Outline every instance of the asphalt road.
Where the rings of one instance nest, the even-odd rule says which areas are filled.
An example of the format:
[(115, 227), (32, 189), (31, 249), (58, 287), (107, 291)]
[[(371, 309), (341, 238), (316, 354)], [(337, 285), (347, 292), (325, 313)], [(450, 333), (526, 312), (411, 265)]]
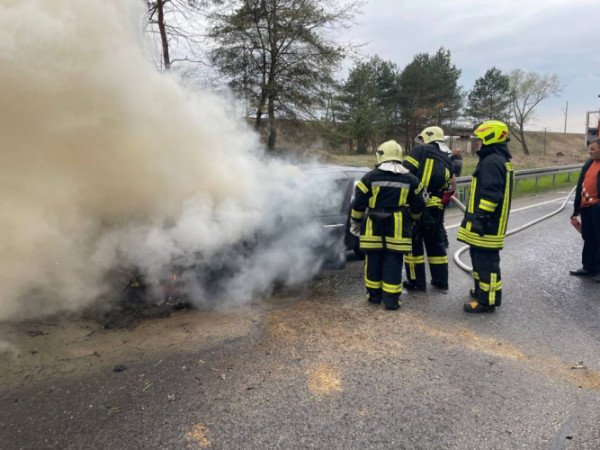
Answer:
[[(461, 311), (472, 283), (470, 276), (451, 262), (449, 291), (403, 295), (403, 307), (392, 313), (365, 303), (361, 261), (351, 260), (344, 271), (327, 272), (307, 285), (279, 292), (275, 296), (232, 311), (183, 311), (165, 319), (148, 320), (131, 330), (105, 330), (91, 322), (10, 325), (0, 329), (15, 350), (3, 352), (0, 361), (0, 449), (155, 449), (216, 448), (231, 449), (300, 448), (365, 449), (375, 448), (528, 449), (600, 449), (600, 286), (590, 280), (570, 277), (567, 270), (580, 266), (581, 240), (568, 222), (569, 209), (508, 239), (501, 256), (504, 305), (493, 314), (467, 315)], [(510, 229), (559, 207), (560, 201), (511, 214)], [(515, 202), (515, 208), (550, 199), (548, 195)], [(451, 255), (462, 246), (455, 240), (456, 228), (449, 229)], [(459, 221), (451, 211), (445, 222), (450, 226)]]

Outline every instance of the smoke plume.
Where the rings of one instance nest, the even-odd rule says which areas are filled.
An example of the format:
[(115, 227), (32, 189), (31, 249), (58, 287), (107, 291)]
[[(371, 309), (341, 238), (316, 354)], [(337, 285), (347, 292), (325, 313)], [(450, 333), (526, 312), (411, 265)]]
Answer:
[(276, 234), (281, 225), (337, 201), (297, 169), (268, 159), (260, 151), (256, 135), (239, 120), (225, 101), (211, 94), (187, 91), (175, 76), (158, 72), (153, 66), (143, 35), (144, 2), (133, 0), (3, 0), (0, 9), (0, 132), (2, 160), (0, 172), (0, 321), (35, 317), (62, 311), (78, 311), (99, 298), (109, 298), (114, 287), (106, 278), (113, 270), (134, 268), (151, 280), (158, 280), (170, 266), (233, 267), (229, 281), (221, 285), (219, 292), (209, 291), (209, 279), (198, 278), (193, 300), (202, 303), (209, 294), (240, 302), (269, 290), (274, 281), (296, 282), (314, 273), (316, 261), (310, 250), (323, 238), (319, 225), (291, 226), (292, 235)]

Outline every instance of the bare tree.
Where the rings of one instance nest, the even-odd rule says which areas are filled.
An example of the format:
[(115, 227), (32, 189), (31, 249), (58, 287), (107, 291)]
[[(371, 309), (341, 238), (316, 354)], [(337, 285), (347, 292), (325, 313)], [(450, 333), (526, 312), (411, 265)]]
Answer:
[(511, 101), (511, 115), (513, 119), (511, 126), (515, 139), (520, 143), (526, 156), (530, 154), (525, 138), (524, 127), (534, 116), (534, 108), (545, 99), (552, 95), (558, 95), (561, 91), (560, 83), (557, 75), (553, 74), (542, 75), (535, 72), (530, 72), (519, 69), (515, 69), (510, 73), (509, 78)]
[(148, 11), (148, 32), (157, 38), (157, 46), (160, 50), (160, 57), (157, 65), (163, 70), (170, 70), (173, 64), (179, 62), (204, 63), (205, 35), (204, 30), (206, 8), (216, 0), (146, 0)]

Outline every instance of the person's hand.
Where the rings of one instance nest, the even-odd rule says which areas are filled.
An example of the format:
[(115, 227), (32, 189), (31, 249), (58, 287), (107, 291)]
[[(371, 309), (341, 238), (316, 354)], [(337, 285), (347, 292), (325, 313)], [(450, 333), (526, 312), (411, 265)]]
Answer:
[(580, 233), (581, 233), (581, 223), (578, 216), (572, 216), (570, 220), (570, 222), (576, 230)]
[(358, 238), (360, 235), (361, 222), (353, 220), (351, 220), (350, 227), (350, 233)]

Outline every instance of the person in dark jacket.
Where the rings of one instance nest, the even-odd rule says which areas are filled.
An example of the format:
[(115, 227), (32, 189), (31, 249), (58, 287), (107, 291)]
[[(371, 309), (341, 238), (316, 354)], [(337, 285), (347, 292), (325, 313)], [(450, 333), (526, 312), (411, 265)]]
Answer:
[(474, 288), (469, 293), (475, 300), (464, 304), (463, 310), (470, 313), (492, 312), (501, 305), (502, 295), (502, 283), (500, 269), (500, 251), (503, 247), (512, 197), (514, 171), (507, 145), (508, 127), (502, 122), (493, 120), (485, 122), (478, 126), (474, 133), (480, 141), (477, 153), (479, 161), (472, 176), (469, 198), (465, 215), (458, 232), (458, 240), (469, 244), (473, 268)]
[(450, 159), (452, 162), (452, 173), (455, 177), (459, 177), (461, 176), (462, 168), (462, 162), (461, 150), (459, 147), (455, 147), (452, 151), (452, 154), (450, 155)]
[(426, 250), (431, 276), (431, 284), (443, 290), (448, 290), (448, 267), (447, 248), (448, 244), (446, 231), (444, 227), (444, 217), (445, 205), (443, 201), (444, 193), (449, 187), (452, 177), (452, 162), (449, 157), (451, 152), (444, 142), (444, 134), (441, 127), (426, 127), (416, 139), (421, 145), (416, 146), (405, 159), (403, 164), (409, 171), (420, 179), (424, 187), (426, 200), (426, 207), (420, 221), (415, 224), (412, 239), (412, 251), (405, 259), (407, 278), (403, 286), (408, 289), (426, 291), (425, 261)]
[(391, 140), (384, 143), (379, 147), (376, 153), (378, 163), (375, 169), (365, 175), (357, 185), (351, 211), (351, 232), (359, 237), (360, 247), (366, 254), (364, 275), (368, 302), (375, 304), (384, 303), (386, 310), (396, 310), (401, 306), (403, 254), (411, 252), (412, 221), (418, 220), (424, 207), (423, 188), (419, 180), (402, 166), (402, 147), (395, 141)]
[(577, 184), (574, 205), (574, 210), (571, 221), (576, 223), (581, 216), (581, 231), (584, 242), (582, 256), (582, 268), (569, 271), (572, 276), (591, 276), (596, 282), (600, 282), (600, 206), (599, 202), (600, 184), (600, 138), (591, 140), (588, 146), (590, 157), (583, 167)]

